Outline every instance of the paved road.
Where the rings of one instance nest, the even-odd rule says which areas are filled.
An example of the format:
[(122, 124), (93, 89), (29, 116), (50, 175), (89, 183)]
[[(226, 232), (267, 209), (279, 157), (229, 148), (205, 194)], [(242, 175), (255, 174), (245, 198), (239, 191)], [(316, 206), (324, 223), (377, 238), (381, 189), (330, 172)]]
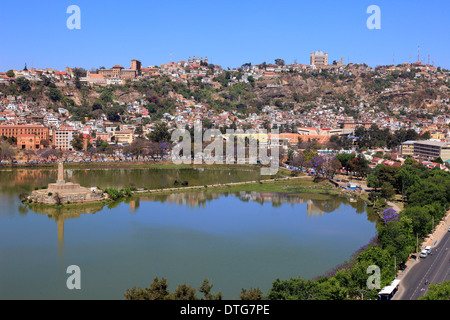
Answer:
[(447, 232), (441, 239), (437, 241), (436, 246), (432, 246), (432, 255), (430, 255), (426, 258), (420, 259), (412, 264), (409, 271), (402, 277), (399, 291), (394, 300), (416, 300), (428, 292), (428, 287), (425, 283), (426, 279), (432, 284), (450, 280), (450, 232)]

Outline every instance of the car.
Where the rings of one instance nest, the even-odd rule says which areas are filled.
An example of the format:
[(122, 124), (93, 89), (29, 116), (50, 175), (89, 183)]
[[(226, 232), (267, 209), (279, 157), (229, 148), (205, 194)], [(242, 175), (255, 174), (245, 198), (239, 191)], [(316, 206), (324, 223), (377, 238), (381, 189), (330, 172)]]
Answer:
[(428, 254), (426, 250), (425, 249), (421, 251), (419, 255), (420, 258), (426, 258)]
[(426, 246), (425, 249), (427, 252), (427, 254), (430, 254), (431, 252), (431, 246)]
[(450, 232), (450, 226), (448, 229), (448, 232)]

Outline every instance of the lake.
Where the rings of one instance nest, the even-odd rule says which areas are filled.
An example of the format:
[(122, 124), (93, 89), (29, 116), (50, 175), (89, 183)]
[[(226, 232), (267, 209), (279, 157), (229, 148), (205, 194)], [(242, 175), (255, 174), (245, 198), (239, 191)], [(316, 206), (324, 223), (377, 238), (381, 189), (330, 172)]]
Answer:
[[(126, 289), (134, 287), (148, 287), (155, 277), (166, 278), (171, 292), (182, 282), (198, 288), (206, 277), (213, 284), (212, 293), (222, 292), (225, 299), (238, 299), (241, 289), (259, 288), (266, 294), (275, 278), (286, 279), (293, 277), (313, 278), (321, 275), (350, 258), (353, 253), (372, 239), (376, 233), (375, 219), (367, 214), (364, 202), (351, 202), (343, 197), (327, 195), (250, 192), (226, 193), (200, 191), (138, 197), (106, 206), (101, 205), (66, 209), (44, 208), (29, 208), (20, 202), (19, 195), (48, 184), (56, 179), (56, 170), (16, 170), (0, 171), (0, 299), (122, 299)], [(258, 179), (259, 170), (139, 169), (80, 170), (74, 169), (65, 171), (66, 179), (86, 186), (123, 187), (131, 184), (139, 187), (172, 186), (174, 181), (189, 181), (189, 186)], [(78, 265), (81, 271), (81, 290), (70, 290), (66, 288), (67, 268), (71, 265)]]

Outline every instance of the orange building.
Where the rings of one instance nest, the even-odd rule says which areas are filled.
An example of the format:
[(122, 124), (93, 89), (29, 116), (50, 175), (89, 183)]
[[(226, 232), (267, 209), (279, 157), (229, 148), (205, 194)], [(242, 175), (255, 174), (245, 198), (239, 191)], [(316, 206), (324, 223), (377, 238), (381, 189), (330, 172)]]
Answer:
[[(139, 71), (132, 69), (125, 69), (121, 66), (120, 65), (116, 65), (110, 69), (101, 69), (97, 72), (105, 78), (118, 78), (126, 80), (131, 80), (136, 78), (137, 76), (137, 72)], [(137, 63), (137, 59), (134, 63), (134, 67), (140, 71), (140, 64), (138, 67)]]
[(17, 146), (19, 149), (34, 150), (38, 150), (44, 147), (40, 144), (41, 139), (37, 135), (33, 134), (22, 134), (17, 137)]
[(49, 128), (45, 127), (41, 125), (0, 125), (0, 136), (11, 137), (19, 138), (19, 135), (32, 134), (38, 136), (42, 140), (49, 140)]

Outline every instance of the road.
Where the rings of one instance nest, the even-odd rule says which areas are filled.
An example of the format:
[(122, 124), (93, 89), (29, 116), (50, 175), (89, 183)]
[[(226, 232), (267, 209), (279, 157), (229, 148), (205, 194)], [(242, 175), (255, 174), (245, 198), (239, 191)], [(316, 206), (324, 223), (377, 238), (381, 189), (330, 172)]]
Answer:
[(418, 260), (412, 264), (409, 271), (402, 277), (399, 290), (394, 299), (397, 300), (416, 300), (420, 297), (424, 296), (428, 291), (428, 285), (424, 284), (427, 279), (431, 284), (438, 283), (450, 280), (450, 232), (446, 232), (440, 240), (437, 240), (436, 246), (432, 246), (432, 254), (425, 258), (418, 258)]

